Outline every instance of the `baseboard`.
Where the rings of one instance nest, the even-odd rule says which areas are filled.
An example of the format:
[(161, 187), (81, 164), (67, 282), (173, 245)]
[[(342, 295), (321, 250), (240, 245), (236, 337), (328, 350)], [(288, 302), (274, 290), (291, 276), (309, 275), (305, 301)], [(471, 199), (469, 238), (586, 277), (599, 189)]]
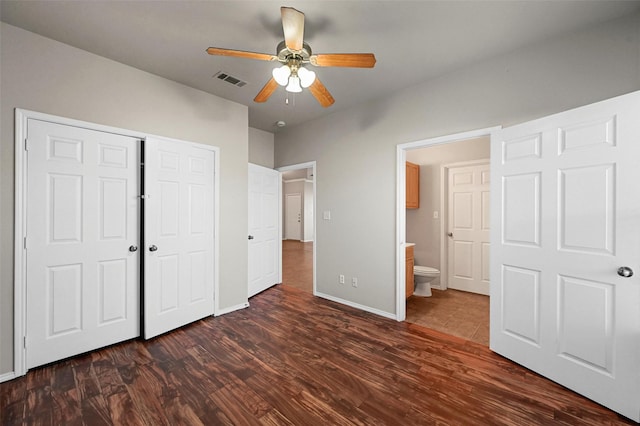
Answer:
[(364, 311), (371, 313), (390, 319), (397, 320), (396, 314), (389, 313), (384, 311), (373, 308), (363, 305), (346, 300), (332, 296), (322, 293), (316, 292), (314, 295), (318, 297), (326, 299)]
[(0, 383), (11, 380), (17, 377), (15, 374), (15, 372), (8, 372), (10, 373), (5, 373), (0, 375)]
[(242, 309), (248, 308), (249, 306), (249, 302), (246, 302), (241, 304), (221, 309), (218, 312), (214, 313), (214, 316), (218, 316), (226, 314)]

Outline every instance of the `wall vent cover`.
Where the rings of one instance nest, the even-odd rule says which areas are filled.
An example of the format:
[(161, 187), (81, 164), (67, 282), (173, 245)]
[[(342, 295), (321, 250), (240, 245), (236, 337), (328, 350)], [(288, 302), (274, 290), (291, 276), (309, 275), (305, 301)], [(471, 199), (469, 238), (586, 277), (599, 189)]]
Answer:
[(218, 71), (213, 77), (229, 83), (233, 85), (238, 87), (242, 87), (246, 85), (248, 83), (236, 77), (230, 75), (222, 71)]

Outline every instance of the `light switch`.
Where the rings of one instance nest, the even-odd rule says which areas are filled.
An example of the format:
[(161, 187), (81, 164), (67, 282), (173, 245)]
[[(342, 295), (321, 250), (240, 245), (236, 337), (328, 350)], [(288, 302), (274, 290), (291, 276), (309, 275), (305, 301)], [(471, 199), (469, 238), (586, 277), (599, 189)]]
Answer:
[(433, 219), (438, 219), (439, 217), (439, 212), (437, 211), (433, 211)]
[(324, 211), (323, 214), (323, 219), (326, 220), (331, 220), (331, 212), (329, 211)]

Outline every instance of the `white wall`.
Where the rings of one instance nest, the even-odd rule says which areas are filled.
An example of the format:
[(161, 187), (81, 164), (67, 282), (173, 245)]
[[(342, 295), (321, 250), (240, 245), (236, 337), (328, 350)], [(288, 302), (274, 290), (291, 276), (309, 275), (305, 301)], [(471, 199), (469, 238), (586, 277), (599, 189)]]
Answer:
[(220, 147), (220, 286), (219, 303), (221, 308), (234, 307), (247, 301), (247, 253), (246, 234), (247, 226), (248, 112), (246, 107), (54, 41), (3, 23), (0, 28), (0, 85), (2, 92), (0, 115), (0, 224), (0, 374), (13, 371), (13, 264), (14, 108), (20, 108)]
[(303, 232), (303, 242), (309, 242), (314, 240), (314, 228), (313, 223), (314, 207), (313, 186), (313, 182), (309, 181), (305, 181), (304, 185), (303, 206), (303, 215), (304, 219)]
[[(420, 165), (420, 208), (406, 210), (406, 241), (415, 243), (414, 252), (416, 265), (428, 266), (440, 269), (441, 256), (440, 247), (442, 242), (441, 223), (444, 212), (441, 202), (441, 166), (458, 162), (490, 158), (490, 137), (480, 138), (407, 151), (407, 161)], [(433, 218), (433, 211), (438, 211), (438, 219)], [(439, 285), (439, 278), (432, 282), (433, 285)]]
[(263, 166), (269, 168), (274, 168), (274, 135), (275, 134), (258, 129), (250, 127), (248, 133), (248, 152), (249, 162), (254, 164)]
[[(336, 112), (329, 116), (279, 132), (275, 137), (275, 163), (277, 167), (317, 160), (316, 212), (331, 211), (331, 220), (317, 220), (317, 291), (388, 313), (395, 313), (395, 270), (396, 144), (498, 125), (508, 125), (540, 117), (640, 89), (640, 15), (636, 15), (553, 40), (471, 66), (356, 108), (340, 110), (340, 94), (336, 92)], [(338, 284), (338, 274), (359, 277), (359, 287)]]

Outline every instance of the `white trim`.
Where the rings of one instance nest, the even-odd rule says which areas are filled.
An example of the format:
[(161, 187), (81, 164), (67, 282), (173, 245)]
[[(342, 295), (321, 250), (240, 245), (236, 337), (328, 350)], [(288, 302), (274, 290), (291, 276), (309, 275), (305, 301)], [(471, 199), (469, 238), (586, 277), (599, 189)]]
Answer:
[(392, 313), (387, 312), (356, 303), (340, 298), (322, 293), (314, 294), (321, 298), (345, 305), (380, 316), (390, 319), (396, 319), (396, 315)]
[[(219, 299), (219, 215), (220, 208), (219, 195), (220, 148), (216, 146), (164, 137), (142, 132), (109, 126), (16, 108), (15, 113), (15, 138), (14, 142), (15, 158), (15, 175), (14, 188), (15, 194), (14, 217), (14, 365), (14, 371), (0, 376), (0, 382), (7, 377), (18, 377), (26, 374), (26, 356), (23, 342), (26, 335), (26, 257), (24, 253), (24, 239), (26, 235), (26, 203), (27, 197), (26, 176), (27, 169), (24, 142), (27, 135), (28, 120), (32, 119), (135, 138), (143, 141), (150, 137), (154, 138), (190, 144), (214, 151), (215, 155), (214, 186), (215, 193), (214, 230), (214, 265), (215, 269), (214, 282), (214, 314), (220, 314)], [(227, 312), (228, 308), (221, 312)]]
[(26, 332), (26, 286), (24, 282), (26, 275), (26, 256), (24, 252), (24, 239), (26, 235), (26, 209), (24, 204), (27, 198), (26, 177), (26, 159), (24, 145), (27, 133), (27, 120), (30, 116), (29, 112), (19, 109), (15, 109), (15, 142), (14, 149), (15, 153), (14, 194), (15, 199), (14, 210), (14, 306), (13, 310), (14, 320), (14, 372), (14, 378), (26, 374), (26, 355), (23, 343)]
[(406, 216), (406, 150), (402, 146), (398, 144), (396, 154), (397, 169), (396, 194), (397, 203), (396, 206), (396, 296), (396, 312), (395, 319), (403, 322), (406, 318)]
[(15, 373), (11, 372), (7, 373), (5, 373), (1, 375), (0, 376), (0, 383), (8, 381), (13, 379), (17, 377)]
[(220, 148), (216, 146), (214, 149), (214, 316), (218, 314), (221, 310), (220, 305), (220, 254), (220, 188)]
[[(406, 318), (405, 279), (405, 252), (404, 254), (406, 239), (406, 207), (405, 203), (406, 195), (405, 169), (406, 151), (408, 150), (449, 143), (491, 135), (502, 128), (500, 125), (491, 127), (464, 132), (411, 142), (397, 145), (396, 160), (397, 175), (396, 190), (397, 195), (396, 216), (396, 319), (403, 322)], [(441, 268), (442, 266), (442, 256), (441, 258)]]
[(447, 202), (448, 181), (445, 174), (446, 172), (443, 166), (440, 170), (441, 193), (440, 194), (440, 208), (441, 212), (440, 229), (441, 240), (440, 249), (440, 270), (439, 285), (430, 287), (445, 291), (448, 287), (448, 244), (442, 241), (446, 241), (446, 237), (448, 225), (448, 208), (443, 209)]
[(223, 315), (239, 310), (247, 308), (250, 306), (249, 302), (245, 302), (240, 304), (229, 307), (224, 308), (222, 309), (218, 309), (214, 314), (215, 317)]
[(443, 164), (440, 169), (441, 178), (440, 197), (440, 208), (441, 212), (440, 231), (441, 238), (440, 251), (440, 281), (438, 286), (431, 286), (434, 288), (445, 291), (448, 287), (448, 246), (449, 240), (447, 236), (448, 232), (448, 178), (449, 170), (453, 168), (485, 164), (490, 164), (490, 158), (475, 160)]
[[(317, 283), (316, 279), (317, 273), (316, 255), (317, 251), (316, 240), (317, 231), (316, 227), (317, 221), (317, 194), (316, 185), (317, 179), (316, 161), (308, 162), (285, 166), (274, 169), (280, 172), (281, 176), (281, 181), (284, 183), (282, 179), (282, 172), (294, 170), (306, 169), (311, 168), (314, 178), (312, 181), (313, 187), (313, 207), (314, 211), (313, 218), (313, 231), (314, 239), (312, 240), (313, 244), (313, 294), (317, 297)], [(284, 238), (282, 226), (283, 218), (283, 211), (282, 213), (284, 191), (280, 191), (279, 204), (280, 241)], [(282, 282), (282, 244), (280, 244), (280, 250), (279, 281)]]
[(297, 179), (283, 180), (284, 183), (304, 182), (312, 183), (314, 181), (309, 179), (303, 178), (295, 178)]

